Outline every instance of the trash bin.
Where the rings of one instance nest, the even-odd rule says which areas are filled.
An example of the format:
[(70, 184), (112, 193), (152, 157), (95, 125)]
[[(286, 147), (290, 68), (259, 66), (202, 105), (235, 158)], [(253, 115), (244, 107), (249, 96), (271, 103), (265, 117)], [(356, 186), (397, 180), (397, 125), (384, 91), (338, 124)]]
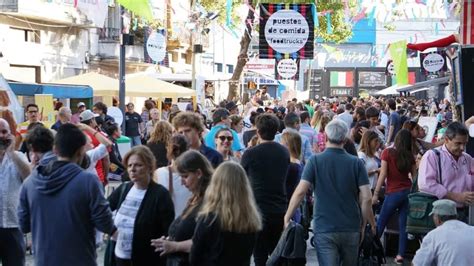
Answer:
[(123, 159), (123, 157), (127, 152), (131, 150), (131, 139), (126, 136), (122, 135), (121, 137), (117, 139), (117, 143), (118, 145), (119, 151), (122, 157)]

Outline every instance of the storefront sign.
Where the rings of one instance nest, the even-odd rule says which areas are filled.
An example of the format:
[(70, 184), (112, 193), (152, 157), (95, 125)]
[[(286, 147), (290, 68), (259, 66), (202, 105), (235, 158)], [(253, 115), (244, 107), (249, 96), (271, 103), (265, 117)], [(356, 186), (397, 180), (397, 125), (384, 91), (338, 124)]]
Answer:
[(330, 95), (333, 96), (353, 96), (353, 89), (351, 88), (340, 88), (336, 89), (331, 89), (330, 91)]
[(384, 72), (359, 72), (358, 79), (358, 85), (362, 87), (385, 87), (387, 84), (387, 80), (386, 76)]
[(260, 24), (259, 53), (259, 58), (284, 58), (284, 55), (292, 55), (292, 58), (313, 58), (314, 28), (313, 10), (314, 6), (311, 4), (260, 4), (260, 15), (263, 20)]
[(446, 64), (445, 53), (431, 52), (433, 53), (424, 53), (420, 54), (421, 65), (424, 70), (429, 73), (435, 73), (442, 70), (446, 70), (447, 66)]
[(151, 33), (146, 42), (146, 48), (148, 55), (153, 61), (158, 62), (162, 62), (166, 55), (166, 40), (165, 36), (161, 33), (155, 31)]

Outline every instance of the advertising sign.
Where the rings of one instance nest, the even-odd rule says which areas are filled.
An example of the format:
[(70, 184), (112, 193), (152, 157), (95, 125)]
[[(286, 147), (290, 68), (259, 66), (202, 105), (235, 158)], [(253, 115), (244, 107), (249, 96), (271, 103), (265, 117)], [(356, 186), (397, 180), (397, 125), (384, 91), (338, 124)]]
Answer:
[(440, 71), (446, 71), (447, 67), (446, 59), (446, 55), (445, 52), (432, 52), (430, 53), (421, 53), (420, 56), (420, 63), (425, 72), (430, 73), (436, 73)]
[(298, 66), (299, 60), (287, 59), (283, 59), (279, 61), (278, 60), (276, 66), (277, 80), (290, 79), (298, 79)]
[(387, 86), (387, 78), (385, 73), (383, 72), (359, 72), (358, 79), (358, 85), (361, 87), (383, 87)]
[(145, 31), (144, 52), (145, 62), (150, 63), (159, 63), (165, 61), (167, 53), (166, 46), (166, 30), (154, 30), (148, 27)]
[(294, 59), (298, 58), (303, 59), (313, 59), (314, 50), (314, 21), (313, 16), (314, 4), (260, 4), (260, 16), (262, 20), (260, 24), (259, 49), (259, 58), (285, 58), (285, 54)]

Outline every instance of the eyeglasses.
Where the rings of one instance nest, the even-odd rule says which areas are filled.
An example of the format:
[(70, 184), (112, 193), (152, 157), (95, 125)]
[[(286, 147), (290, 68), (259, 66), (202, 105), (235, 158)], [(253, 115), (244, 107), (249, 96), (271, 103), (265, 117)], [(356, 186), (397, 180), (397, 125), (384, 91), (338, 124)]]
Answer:
[(219, 137), (215, 137), (217, 138), (221, 140), (221, 141), (225, 141), (227, 139), (228, 142), (233, 141), (233, 137), (231, 136), (217, 136)]
[(32, 111), (27, 111), (27, 113), (33, 114), (34, 113), (38, 113), (38, 111), (30, 110)]

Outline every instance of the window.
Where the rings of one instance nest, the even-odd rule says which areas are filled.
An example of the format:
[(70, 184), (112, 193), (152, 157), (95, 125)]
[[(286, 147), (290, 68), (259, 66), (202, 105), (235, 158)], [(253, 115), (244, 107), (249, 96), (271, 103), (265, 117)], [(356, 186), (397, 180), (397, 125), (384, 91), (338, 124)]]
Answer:
[(27, 42), (40, 43), (40, 31), (38, 30), (29, 29), (15, 28), (11, 28), (11, 37), (17, 41), (22, 42)]
[(221, 63), (215, 63), (216, 68), (217, 72), (223, 72), (223, 64)]
[(227, 67), (227, 73), (233, 73), (234, 71), (234, 66), (232, 65), (226, 65)]

